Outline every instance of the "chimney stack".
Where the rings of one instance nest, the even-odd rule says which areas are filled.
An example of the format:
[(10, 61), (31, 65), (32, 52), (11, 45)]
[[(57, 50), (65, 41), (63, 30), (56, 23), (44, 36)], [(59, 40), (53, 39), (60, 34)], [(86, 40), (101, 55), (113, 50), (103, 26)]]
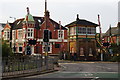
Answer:
[(77, 14), (77, 16), (76, 20), (79, 20), (79, 14)]

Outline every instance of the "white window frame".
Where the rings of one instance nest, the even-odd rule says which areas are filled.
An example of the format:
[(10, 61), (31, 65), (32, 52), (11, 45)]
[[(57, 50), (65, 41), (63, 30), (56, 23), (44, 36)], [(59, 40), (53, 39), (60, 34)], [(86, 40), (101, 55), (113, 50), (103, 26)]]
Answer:
[(18, 29), (18, 39), (22, 39), (23, 32), (22, 29)]
[(75, 35), (76, 33), (76, 27), (70, 27), (70, 35)]
[[(58, 39), (64, 39), (64, 30), (58, 30)], [(61, 37), (61, 33), (62, 31), (62, 35)], [(60, 31), (61, 31), (61, 32), (60, 33)]]
[[(81, 35), (86, 35), (86, 31), (87, 33), (86, 28), (87, 27), (78, 27), (78, 34)], [(80, 29), (85, 29), (85, 31), (84, 31)]]
[[(87, 27), (87, 34), (90, 35), (95, 35), (96, 31), (96, 28), (92, 27)], [(88, 28), (90, 30), (88, 34)]]
[[(96, 32), (96, 28), (94, 27), (78, 27), (78, 34), (81, 35), (95, 35)], [(83, 28), (84, 30), (85, 31), (82, 30)]]
[[(27, 31), (27, 38), (34, 38), (34, 28), (28, 28)], [(30, 33), (30, 36), (28, 36), (28, 33)], [(28, 31), (29, 29), (30, 31)], [(32, 32), (32, 36), (31, 34)], [(31, 31), (31, 30), (32, 30), (33, 31)]]
[[(52, 43), (47, 43), (49, 44), (48, 47), (50, 47), (50, 51), (48, 51), (48, 53), (52, 53)], [(42, 48), (42, 52), (45, 53), (45, 43), (43, 42)]]
[[(5, 29), (4, 32), (4, 40), (10, 40), (10, 29)], [(9, 32), (9, 36), (8, 38), (8, 34)]]

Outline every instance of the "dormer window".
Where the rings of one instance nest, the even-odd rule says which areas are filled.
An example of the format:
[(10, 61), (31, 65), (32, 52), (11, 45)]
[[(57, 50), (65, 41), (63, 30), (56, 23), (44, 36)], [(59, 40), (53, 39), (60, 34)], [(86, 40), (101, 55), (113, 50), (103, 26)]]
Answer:
[(38, 22), (41, 23), (41, 20), (39, 18)]
[(27, 31), (27, 38), (34, 38), (34, 29), (32, 28), (28, 28)]

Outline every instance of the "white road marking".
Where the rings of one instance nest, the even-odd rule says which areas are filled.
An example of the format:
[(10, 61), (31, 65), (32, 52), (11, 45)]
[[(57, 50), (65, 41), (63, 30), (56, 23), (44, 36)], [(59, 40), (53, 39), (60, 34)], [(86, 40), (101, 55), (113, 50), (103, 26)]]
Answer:
[(87, 74), (92, 73), (119, 73), (117, 72), (68, 72), (64, 71), (66, 72), (62, 71), (61, 73), (89, 73)]
[(98, 67), (102, 68), (106, 69), (104, 68), (109, 69), (113, 69), (109, 67), (99, 66), (95, 66)]

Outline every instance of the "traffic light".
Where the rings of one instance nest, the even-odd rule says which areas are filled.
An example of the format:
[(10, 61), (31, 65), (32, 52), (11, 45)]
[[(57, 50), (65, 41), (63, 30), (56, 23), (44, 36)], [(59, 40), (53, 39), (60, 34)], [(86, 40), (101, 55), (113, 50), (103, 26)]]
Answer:
[(44, 35), (43, 40), (45, 42), (49, 42), (49, 36), (50, 38), (49, 33), (50, 35), (49, 30), (45, 29), (47, 30), (44, 30), (44, 34), (42, 35)]

